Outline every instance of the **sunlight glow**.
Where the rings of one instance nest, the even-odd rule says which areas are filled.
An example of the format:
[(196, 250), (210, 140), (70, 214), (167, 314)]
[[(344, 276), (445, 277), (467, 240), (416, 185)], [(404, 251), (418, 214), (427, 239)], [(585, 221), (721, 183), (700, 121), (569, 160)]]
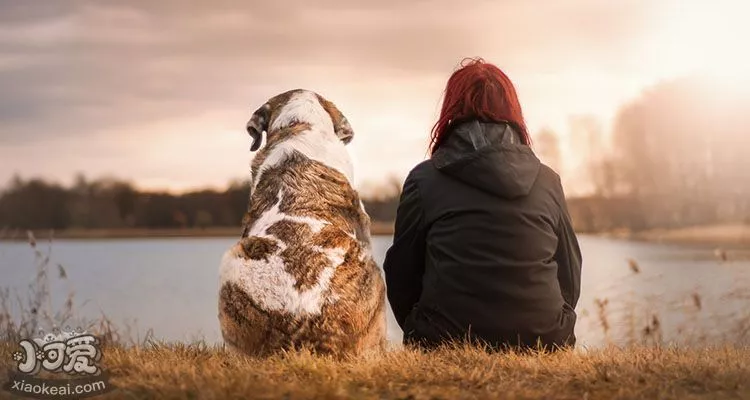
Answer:
[(750, 34), (750, 24), (746, 24), (746, 18), (750, 13), (750, 3), (743, 0), (721, 0), (712, 2), (702, 1), (675, 2), (665, 8), (658, 28), (654, 35), (651, 45), (654, 52), (654, 66), (660, 72), (667, 75), (683, 75), (696, 73), (706, 75), (715, 79), (717, 83), (731, 87), (739, 85), (750, 88), (747, 74), (750, 69), (750, 52), (746, 51)]

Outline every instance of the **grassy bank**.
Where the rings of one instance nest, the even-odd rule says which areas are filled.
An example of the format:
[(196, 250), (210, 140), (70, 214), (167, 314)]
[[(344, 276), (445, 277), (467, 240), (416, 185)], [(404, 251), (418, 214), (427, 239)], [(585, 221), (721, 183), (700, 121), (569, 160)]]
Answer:
[[(110, 373), (111, 383), (119, 388), (101, 398), (215, 399), (234, 398), (290, 398), (369, 399), (544, 398), (567, 399), (641, 399), (645, 398), (684, 399), (750, 398), (750, 349), (729, 347), (702, 350), (637, 348), (527, 355), (511, 354), (491, 354), (475, 348), (458, 347), (427, 354), (412, 350), (397, 350), (363, 359), (338, 361), (305, 353), (296, 353), (264, 359), (254, 359), (227, 353), (220, 349), (199, 345), (172, 344), (148, 346), (141, 348), (105, 348), (102, 366)], [(0, 352), (0, 359), (9, 360), (12, 347), (5, 345)]]

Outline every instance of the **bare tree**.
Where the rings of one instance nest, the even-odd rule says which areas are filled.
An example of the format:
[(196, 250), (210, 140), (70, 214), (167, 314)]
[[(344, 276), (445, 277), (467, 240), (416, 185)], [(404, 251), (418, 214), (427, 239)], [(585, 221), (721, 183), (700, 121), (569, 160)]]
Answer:
[(562, 164), (562, 157), (558, 135), (548, 127), (544, 127), (536, 134), (534, 144), (537, 153), (542, 162), (557, 172), (561, 174)]
[(605, 142), (604, 130), (601, 122), (597, 117), (590, 115), (576, 115), (569, 118), (569, 125), (573, 150), (576, 157), (581, 160), (578, 166), (577, 174), (580, 178), (589, 182), (596, 196), (607, 197), (615, 193), (616, 185), (616, 168), (613, 164)]

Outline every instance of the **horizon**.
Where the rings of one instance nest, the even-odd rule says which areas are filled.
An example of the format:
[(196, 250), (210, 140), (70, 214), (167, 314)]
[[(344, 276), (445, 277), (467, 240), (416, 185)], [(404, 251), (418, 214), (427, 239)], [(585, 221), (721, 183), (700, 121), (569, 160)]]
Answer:
[[(115, 181), (119, 183), (125, 183), (129, 185), (134, 189), (142, 193), (164, 193), (177, 196), (204, 191), (211, 191), (222, 192), (227, 190), (234, 184), (244, 184), (249, 181), (249, 177), (246, 179), (241, 178), (229, 179), (225, 184), (209, 185), (187, 187), (183, 189), (172, 189), (160, 187), (144, 187), (138, 184), (138, 182), (121, 177), (111, 175), (93, 176), (87, 176), (84, 174), (76, 174), (73, 178), (63, 181), (44, 176), (26, 176), (18, 175), (12, 176), (6, 183), (0, 183), (0, 194), (7, 190), (17, 178), (25, 183), (36, 180), (39, 180), (52, 185), (58, 185), (66, 189), (71, 189), (76, 183), (76, 181), (79, 177), (84, 178), (86, 183), (92, 183), (102, 181)], [(391, 180), (395, 179), (400, 182), (405, 178), (394, 175), (382, 181), (372, 182), (365, 182), (357, 188), (358, 192), (369, 197), (376, 197), (385, 191), (389, 191), (393, 189)]]
[[(333, 101), (350, 121), (356, 134), (349, 148), (355, 164), (355, 187), (362, 191), (396, 177), (402, 180), (413, 166), (426, 158), (429, 131), (437, 116), (444, 84), (462, 58), (480, 56), (504, 69), (516, 86), (533, 142), (544, 129), (552, 132), (559, 142), (561, 165), (557, 166), (569, 196), (585, 195), (589, 189), (578, 130), (593, 129), (602, 149), (607, 150), (614, 115), (655, 83), (704, 74), (729, 87), (746, 84), (750, 58), (742, 53), (742, 38), (750, 35), (750, 29), (741, 18), (750, 8), (740, 1), (722, 0), (713, 3), (639, 0), (616, 4), (579, 0), (562, 4), (541, 1), (492, 3), (475, 2), (473, 8), (437, 0), (424, 7), (392, 2), (370, 5), (331, 0), (320, 6), (290, 0), (282, 4), (225, 4), (214, 7), (199, 4), (132, 2), (21, 3), (0, 0), (0, 88), (4, 89), (0, 102), (0, 185), (5, 186), (16, 173), (25, 179), (37, 177), (69, 186), (79, 172), (91, 179), (109, 176), (131, 182), (140, 190), (182, 193), (198, 188), (225, 188), (230, 181), (249, 177), (250, 141), (243, 128), (252, 111), (273, 95), (298, 86), (314, 90)], [(499, 24), (497, 15), (513, 15)]]

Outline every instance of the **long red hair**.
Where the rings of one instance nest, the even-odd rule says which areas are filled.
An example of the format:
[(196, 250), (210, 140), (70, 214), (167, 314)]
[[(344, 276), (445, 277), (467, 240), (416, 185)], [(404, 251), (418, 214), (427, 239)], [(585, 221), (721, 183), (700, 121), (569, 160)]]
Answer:
[(526, 145), (530, 145), (531, 141), (526, 126), (519, 101), (513, 83), (497, 66), (486, 62), (481, 58), (467, 58), (462, 61), (459, 68), (450, 77), (447, 83), (439, 119), (432, 128), (430, 147), (431, 156), (443, 142), (452, 124), (461, 120), (474, 119), (489, 122), (507, 122), (519, 132), (521, 141)]

